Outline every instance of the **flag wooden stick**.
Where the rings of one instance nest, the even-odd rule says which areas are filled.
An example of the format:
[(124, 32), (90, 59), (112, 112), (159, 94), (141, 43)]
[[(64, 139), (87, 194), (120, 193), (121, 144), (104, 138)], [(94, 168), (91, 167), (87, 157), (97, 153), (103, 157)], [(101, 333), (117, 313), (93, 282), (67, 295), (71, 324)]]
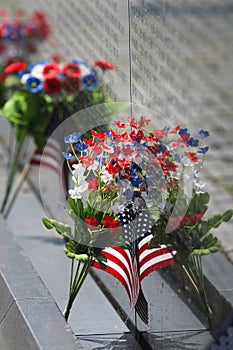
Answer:
[(31, 167), (30, 161), (28, 161), (25, 165), (21, 174), (16, 188), (13, 193), (12, 197), (3, 216), (5, 217), (3, 218), (7, 218), (9, 214), (11, 209), (12, 209), (14, 202), (18, 195), (26, 178)]

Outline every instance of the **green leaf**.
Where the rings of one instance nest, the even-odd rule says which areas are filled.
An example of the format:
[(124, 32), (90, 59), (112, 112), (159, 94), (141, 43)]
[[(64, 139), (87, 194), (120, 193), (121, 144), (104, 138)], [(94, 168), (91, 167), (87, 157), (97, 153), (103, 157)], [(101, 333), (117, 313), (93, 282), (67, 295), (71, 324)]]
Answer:
[(204, 214), (208, 208), (208, 205), (210, 198), (209, 194), (206, 191), (205, 193), (195, 194), (192, 198), (190, 202), (189, 207), (187, 213), (188, 215), (192, 215), (194, 213), (200, 213)]
[(62, 235), (63, 237), (70, 238), (72, 237), (72, 231), (70, 226), (61, 222), (55, 221), (57, 220), (50, 219), (43, 217), (42, 216), (42, 221), (44, 225), (47, 229), (54, 229), (56, 230), (58, 234)]
[(219, 250), (221, 246), (221, 242), (215, 237), (211, 234), (208, 234), (201, 240), (198, 249), (196, 246), (193, 250), (191, 254), (191, 256), (194, 255), (207, 255), (211, 253), (215, 253), (215, 252), (219, 251)]
[(218, 228), (222, 222), (227, 222), (232, 218), (233, 214), (233, 209), (229, 209), (222, 213), (218, 213), (208, 218), (202, 220), (198, 227), (201, 235), (203, 235), (207, 233), (213, 228)]
[(38, 133), (34, 135), (34, 139), (35, 143), (40, 150), (43, 150), (44, 146), (45, 148), (46, 143), (46, 139), (44, 133), (39, 133), (38, 131)]
[(73, 211), (78, 218), (83, 219), (84, 219), (84, 210), (83, 203), (81, 199), (72, 199), (70, 196), (67, 200), (67, 202), (69, 206)]
[(101, 251), (95, 254), (95, 258), (98, 262), (100, 266), (101, 269), (106, 269), (107, 258), (101, 253)]
[(65, 254), (70, 258), (75, 259), (79, 261), (85, 262), (89, 260), (89, 255), (83, 252), (87, 248), (77, 243), (72, 240), (69, 240), (66, 244), (64, 250)]
[(52, 223), (51, 224), (51, 220), (45, 217), (42, 217), (42, 221), (44, 225), (47, 229), (53, 229), (54, 227)]

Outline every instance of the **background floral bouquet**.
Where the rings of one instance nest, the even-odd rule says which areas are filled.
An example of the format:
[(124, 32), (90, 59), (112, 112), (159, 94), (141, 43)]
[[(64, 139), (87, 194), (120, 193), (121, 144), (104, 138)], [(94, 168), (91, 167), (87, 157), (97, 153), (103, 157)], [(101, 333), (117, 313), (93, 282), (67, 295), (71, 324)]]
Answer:
[[(43, 223), (49, 229), (53, 229), (66, 238), (65, 253), (71, 260), (71, 276), (68, 302), (64, 315), (67, 320), (74, 301), (84, 281), (91, 266), (103, 269), (118, 278), (127, 290), (131, 303), (145, 323), (149, 320), (140, 310), (141, 302), (146, 303), (141, 286), (142, 279), (151, 272), (161, 267), (176, 263), (181, 265), (204, 302), (209, 319), (210, 316), (205, 290), (200, 255), (219, 251), (220, 241), (209, 233), (210, 229), (218, 227), (222, 222), (230, 220), (233, 213), (231, 209), (204, 220), (204, 214), (207, 208), (209, 197), (204, 184), (200, 177), (200, 172), (208, 146), (202, 145), (202, 141), (209, 136), (209, 131), (199, 130), (200, 140), (191, 136), (188, 130), (178, 126), (174, 128), (152, 129), (150, 120), (142, 116), (137, 120), (131, 116), (126, 121), (114, 120), (115, 126), (103, 132), (91, 129), (91, 137), (84, 137), (77, 131), (64, 138), (67, 148), (63, 154), (70, 170), (73, 187), (68, 190), (67, 204), (65, 209), (71, 220), (71, 225), (43, 217)], [(111, 259), (115, 253), (115, 261), (121, 256), (118, 262), (122, 268), (122, 261), (127, 260), (131, 274), (128, 279), (114, 270)], [(76, 260), (78, 261), (76, 272), (74, 266)], [(140, 306), (137, 302), (141, 298)]]
[(12, 89), (14, 89), (18, 82), (11, 76), (7, 76), (4, 72), (4, 68), (11, 63), (23, 60), (23, 61), (28, 62), (32, 54), (36, 52), (39, 46), (48, 36), (52, 32), (46, 14), (42, 11), (38, 10), (33, 12), (29, 17), (23, 9), (18, 9), (13, 13), (6, 10), (0, 10), (0, 71), (1, 75), (0, 84), (0, 105), (1, 107), (10, 95)]
[(20, 61), (11, 64), (5, 68), (5, 73), (14, 77), (17, 88), (5, 103), (1, 110), (1, 114), (9, 121), (13, 128), (16, 140), (16, 145), (10, 173), (8, 179), (6, 190), (2, 205), (1, 212), (3, 212), (12, 186), (13, 180), (19, 164), (23, 149), (24, 143), (28, 136), (32, 138), (36, 147), (42, 150), (46, 142), (46, 138), (53, 130), (60, 123), (68, 116), (77, 111), (92, 105), (110, 101), (103, 83), (103, 71), (114, 68), (113, 64), (103, 61), (97, 61), (91, 67), (85, 62), (75, 60), (60, 64), (56, 56), (56, 61), (52, 62), (42, 61), (30, 64)]
[(35, 52), (38, 45), (47, 38), (51, 31), (51, 28), (48, 21), (46, 14), (42, 11), (38, 10), (33, 13), (29, 17), (23, 9), (17, 9), (14, 13), (10, 13), (5, 10), (0, 10), (0, 44), (1, 64), (4, 66), (16, 61), (24, 59), (27, 60), (29, 55)]

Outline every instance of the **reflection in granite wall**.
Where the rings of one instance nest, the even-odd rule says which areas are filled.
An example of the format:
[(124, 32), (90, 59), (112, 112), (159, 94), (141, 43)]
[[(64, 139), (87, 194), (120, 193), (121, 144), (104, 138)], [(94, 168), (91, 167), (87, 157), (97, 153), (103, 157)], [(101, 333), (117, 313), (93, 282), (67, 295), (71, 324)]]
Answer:
[[(231, 0), (157, 0), (130, 0), (130, 20), (132, 91), (132, 101), (157, 110), (175, 123), (178, 122), (196, 132), (201, 128), (210, 130), (212, 135), (209, 141), (211, 146), (205, 166), (205, 173), (211, 181), (209, 189), (215, 199), (214, 205), (219, 204), (219, 210), (232, 206), (233, 182), (232, 184), (233, 162), (232, 150), (233, 114), (232, 104), (233, 100), (233, 4)], [(230, 234), (230, 223), (225, 230), (224, 235)], [(227, 190), (228, 195), (224, 195), (221, 185)]]
[(112, 75), (112, 81), (109, 82), (111, 87), (111, 93), (114, 100), (129, 100), (129, 52), (128, 43), (129, 39), (128, 14), (128, 5), (127, 1), (104, 0), (95, 0), (83, 1), (69, 0), (69, 6), (67, 6), (67, 0), (60, 0), (58, 10), (58, 28), (59, 52), (69, 58), (80, 57), (78, 58), (91, 63), (96, 60), (106, 60), (111, 62), (117, 66)]

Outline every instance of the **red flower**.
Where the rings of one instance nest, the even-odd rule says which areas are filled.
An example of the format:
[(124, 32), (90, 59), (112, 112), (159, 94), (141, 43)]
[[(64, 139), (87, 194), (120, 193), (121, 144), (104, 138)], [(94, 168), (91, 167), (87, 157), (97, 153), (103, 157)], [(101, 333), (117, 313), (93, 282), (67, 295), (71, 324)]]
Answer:
[(98, 184), (98, 180), (99, 179), (95, 178), (92, 180), (87, 180), (88, 184), (88, 190), (91, 191), (96, 191), (97, 189)]
[(119, 165), (123, 168), (125, 172), (128, 172), (130, 167), (130, 160), (124, 158), (122, 159), (118, 159), (118, 161)]
[(89, 217), (84, 219), (84, 220), (88, 225), (96, 227), (98, 226), (98, 221), (93, 217), (95, 216), (91, 216)]
[(137, 135), (133, 129), (130, 133), (130, 136), (133, 141), (138, 140), (142, 140), (144, 136), (144, 134), (142, 130), (138, 130)]
[(132, 117), (128, 117), (128, 119), (127, 119), (130, 126), (134, 128), (137, 128), (137, 122), (135, 118), (131, 116)]
[(198, 162), (199, 160), (199, 159), (196, 154), (195, 152), (184, 152), (184, 155), (188, 157), (192, 162)]
[(102, 68), (103, 70), (108, 69), (114, 69), (115, 67), (115, 66), (107, 61), (97, 61), (94, 63), (94, 67), (95, 66)]
[(93, 136), (97, 137), (101, 140), (103, 140), (107, 138), (108, 137), (106, 133), (99, 133), (96, 131), (92, 129), (90, 131)]
[(159, 137), (159, 138), (164, 136), (166, 133), (167, 129), (165, 126), (164, 128), (159, 130), (158, 128), (158, 130), (154, 130), (153, 133), (153, 134), (155, 137)]
[(180, 136), (183, 141), (185, 141), (189, 140), (190, 136), (189, 134), (187, 135), (182, 135)]
[(47, 93), (51, 94), (55, 94), (60, 93), (61, 89), (61, 83), (58, 79), (54, 78), (52, 79), (48, 79), (44, 81), (44, 88)]
[(145, 127), (149, 125), (151, 121), (151, 119), (147, 119), (143, 116), (140, 116), (140, 119), (137, 124), (138, 128), (140, 128)]
[(106, 166), (106, 170), (111, 174), (117, 174), (119, 172), (120, 168), (120, 167), (116, 161), (112, 161)]
[(60, 60), (60, 58), (59, 54), (54, 54), (52, 57), (54, 62), (58, 64), (59, 64)]
[(99, 146), (98, 143), (96, 143), (92, 146), (90, 146), (92, 147), (88, 149), (90, 150), (91, 149), (96, 155), (100, 155), (102, 151), (102, 147)]
[(193, 226), (200, 223), (201, 219), (203, 215), (204, 214), (199, 213), (195, 213), (193, 214), (189, 216), (190, 215), (185, 215), (183, 219), (180, 224), (181, 227), (186, 225), (191, 226)]
[(147, 142), (151, 142), (159, 140), (157, 139), (159, 138), (155, 137), (156, 136), (152, 134), (154, 133), (149, 133), (146, 138), (145, 141)]
[(67, 93), (75, 93), (80, 90), (81, 85), (79, 79), (76, 79), (68, 77), (65, 80), (64, 78), (62, 85), (64, 89)]
[(94, 142), (93, 138), (88, 139), (84, 138), (83, 141), (85, 143), (89, 145), (90, 146), (94, 146), (95, 142)]
[(120, 140), (121, 136), (121, 134), (117, 132), (110, 128), (110, 133), (111, 131), (112, 136), (118, 140)]
[(126, 126), (126, 124), (119, 120), (114, 120), (114, 122), (117, 126), (119, 128), (125, 128)]
[(180, 128), (180, 126), (178, 126), (174, 128), (168, 133), (171, 134), (177, 134)]
[(20, 61), (18, 62), (12, 63), (6, 67), (4, 71), (6, 72), (4, 73), (10, 74), (17, 71), (22, 70), (24, 70), (27, 66), (25, 62)]
[(54, 63), (50, 63), (46, 65), (45, 66), (42, 73), (45, 79), (51, 79), (55, 78), (59, 75), (61, 71), (60, 70), (60, 66), (58, 64)]
[(63, 71), (68, 77), (73, 78), (80, 78), (81, 76), (81, 72), (79, 66), (77, 64), (70, 62), (71, 63), (66, 63), (63, 68)]
[(86, 167), (87, 167), (93, 164), (95, 160), (95, 158), (93, 157), (87, 156), (83, 156), (81, 157), (80, 158), (80, 159), (84, 165)]
[(134, 150), (129, 146), (131, 145), (126, 145), (128, 146), (123, 146), (122, 149), (122, 154), (127, 157), (130, 156), (132, 156), (134, 152)]
[(102, 223), (103, 226), (107, 228), (115, 228), (119, 227), (121, 223), (120, 220), (114, 220), (116, 219), (112, 216), (109, 216), (105, 215), (104, 218), (101, 223)]

